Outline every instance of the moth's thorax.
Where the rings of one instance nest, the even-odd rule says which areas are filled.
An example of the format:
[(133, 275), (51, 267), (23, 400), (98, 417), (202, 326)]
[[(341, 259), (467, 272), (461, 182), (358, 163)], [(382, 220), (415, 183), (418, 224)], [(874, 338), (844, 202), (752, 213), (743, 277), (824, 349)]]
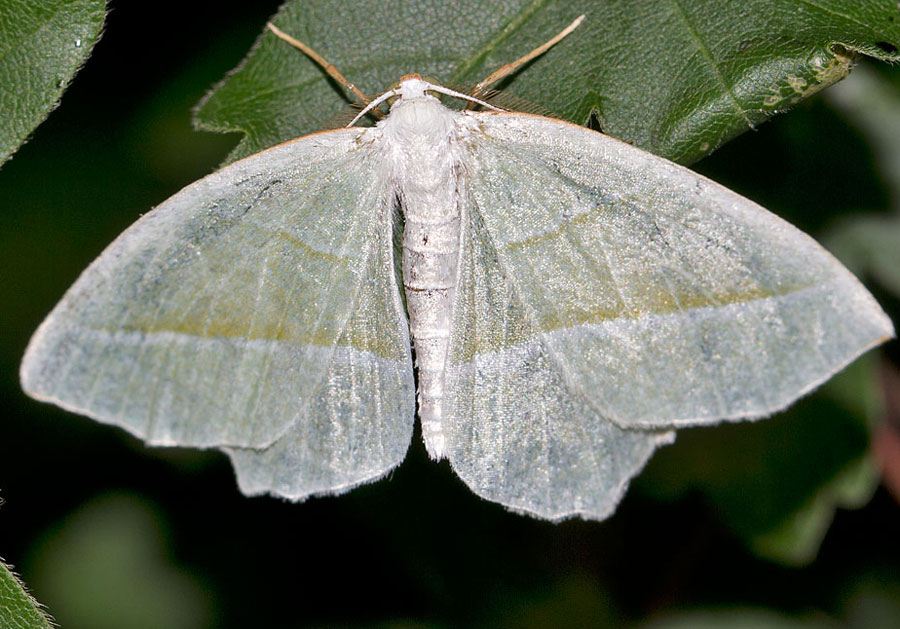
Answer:
[(379, 123), (388, 145), (396, 151), (417, 150), (435, 150), (453, 143), (461, 121), (465, 117), (461, 112), (450, 109), (441, 104), (437, 98), (429, 95), (415, 98), (401, 98), (393, 105), (387, 118)]
[(427, 95), (409, 98), (400, 97), (392, 106), (388, 117), (379, 124), (392, 141), (403, 143), (411, 141), (418, 141), (439, 142), (447, 136), (461, 114), (444, 106), (435, 96)]
[(400, 99), (392, 106), (389, 116), (379, 124), (398, 199), (405, 218), (405, 227), (402, 244), (402, 274), (419, 379), (418, 408), (427, 450), (433, 458), (442, 459), (445, 449), (442, 421), (444, 377), (453, 304), (455, 299), (460, 236), (460, 194), (458, 178), (462, 149), (461, 139), (467, 133), (471, 123), (467, 115), (443, 106), (436, 98), (425, 93), (428, 84), (416, 79), (406, 79), (401, 84)]

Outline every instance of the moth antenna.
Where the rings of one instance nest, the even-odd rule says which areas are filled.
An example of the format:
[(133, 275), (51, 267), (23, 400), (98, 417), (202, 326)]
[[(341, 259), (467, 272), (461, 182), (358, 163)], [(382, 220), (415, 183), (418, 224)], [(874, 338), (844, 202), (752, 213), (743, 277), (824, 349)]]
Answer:
[[(343, 86), (364, 104), (368, 104), (371, 100), (357, 87), (339, 72), (336, 67), (325, 59), (311, 48), (302, 42), (278, 29), (273, 23), (267, 21), (267, 28), (271, 31), (278, 37), (300, 50), (323, 69), (329, 76)], [(380, 119), (384, 116), (381, 111), (375, 109), (371, 112)]]
[(503, 112), (505, 110), (490, 103), (471, 95), (456, 91), (456, 90), (435, 84), (430, 84), (429, 91), (440, 93), (451, 97), (469, 101), (470, 104), (480, 105), (491, 110)]
[(568, 26), (551, 39), (515, 61), (505, 64), (478, 83), (472, 93), (473, 96), (478, 96), (489, 86), (510, 75), (523, 65), (544, 53), (568, 35), (578, 27), (585, 17), (584, 13), (577, 18)]

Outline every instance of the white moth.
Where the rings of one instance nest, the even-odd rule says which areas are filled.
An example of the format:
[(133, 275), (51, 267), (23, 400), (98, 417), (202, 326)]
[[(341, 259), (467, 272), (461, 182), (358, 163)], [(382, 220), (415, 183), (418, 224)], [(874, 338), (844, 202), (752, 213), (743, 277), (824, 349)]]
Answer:
[[(307, 135), (236, 162), (185, 188), (131, 226), (85, 271), (35, 333), (21, 367), (22, 386), (31, 396), (124, 428), (151, 444), (222, 448), (232, 459), (242, 492), (302, 500), (313, 494), (336, 494), (383, 476), (401, 462), (410, 443), (417, 409), (412, 350), (418, 374), (418, 410), (426, 448), (434, 460), (445, 458), (474, 493), (519, 512), (554, 521), (573, 516), (602, 520), (614, 510), (628, 483), (659, 445), (672, 442), (675, 428), (771, 415), (823, 382), (863, 352), (893, 336), (892, 324), (863, 285), (811, 238), (752, 202), (676, 164), (588, 129), (546, 117), (502, 111), (459, 111), (447, 108), (432, 94), (452, 92), (411, 75), (377, 101), (395, 96), (389, 115), (372, 128), (351, 127)], [(393, 232), (403, 219), (401, 270), (396, 271)]]

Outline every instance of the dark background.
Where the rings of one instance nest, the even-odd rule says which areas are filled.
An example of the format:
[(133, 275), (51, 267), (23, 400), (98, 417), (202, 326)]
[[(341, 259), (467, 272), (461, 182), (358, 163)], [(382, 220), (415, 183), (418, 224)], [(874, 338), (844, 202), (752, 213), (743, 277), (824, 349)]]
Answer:
[[(446, 465), (429, 463), (417, 430), (407, 460), (386, 479), (336, 498), (317, 498), (300, 505), (240, 496), (224, 454), (147, 448), (121, 431), (25, 398), (18, 387), (18, 364), (30, 334), (86, 264), (143, 212), (220, 164), (238, 138), (191, 131), (190, 110), (208, 88), (239, 62), (279, 3), (114, 2), (102, 39), (56, 110), (0, 172), (0, 287), (5, 300), (0, 316), (0, 393), (6, 413), (0, 427), (0, 555), (13, 565), (63, 627), (286, 627), (310, 624), (405, 623), (540, 626), (570, 622), (598, 625), (665, 619), (686, 610), (735, 611), (733, 617), (768, 625), (781, 613), (799, 625), (834, 619), (854, 625), (871, 618), (900, 621), (900, 509), (884, 488), (861, 510), (839, 511), (816, 560), (806, 567), (786, 567), (754, 556), (699, 495), (668, 504), (653, 501), (638, 482), (612, 518), (602, 523), (571, 521), (555, 525), (516, 515), (474, 496)], [(865, 142), (843, 118), (818, 97), (720, 149), (696, 168), (817, 235), (848, 211), (885, 211), (891, 202)], [(897, 303), (875, 286), (876, 294), (896, 321)]]

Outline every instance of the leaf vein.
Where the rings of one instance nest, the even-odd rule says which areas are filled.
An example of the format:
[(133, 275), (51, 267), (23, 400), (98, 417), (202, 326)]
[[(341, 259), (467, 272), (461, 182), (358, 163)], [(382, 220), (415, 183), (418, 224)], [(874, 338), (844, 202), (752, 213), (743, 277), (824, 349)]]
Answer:
[(549, 3), (548, 0), (536, 0), (523, 9), (498, 33), (473, 54), (461, 61), (450, 82), (457, 85), (476, 64), (477, 60), (484, 58), (492, 50), (513, 33), (534, 14)]
[(870, 25), (866, 24), (850, 15), (845, 14), (829, 8), (817, 4), (811, 0), (800, 0), (801, 3), (819, 10), (827, 14), (833, 15), (847, 20), (865, 28), (870, 28)]
[(740, 103), (732, 88), (727, 84), (723, 75), (719, 67), (708, 48), (693, 25), (688, 19), (678, 0), (670, 0), (671, 4), (684, 24), (688, 32), (694, 40), (700, 53), (705, 57), (709, 64), (717, 81), (720, 85), (724, 93), (728, 96), (732, 103), (734, 109), (745, 122), (750, 129), (754, 128), (753, 123)]

